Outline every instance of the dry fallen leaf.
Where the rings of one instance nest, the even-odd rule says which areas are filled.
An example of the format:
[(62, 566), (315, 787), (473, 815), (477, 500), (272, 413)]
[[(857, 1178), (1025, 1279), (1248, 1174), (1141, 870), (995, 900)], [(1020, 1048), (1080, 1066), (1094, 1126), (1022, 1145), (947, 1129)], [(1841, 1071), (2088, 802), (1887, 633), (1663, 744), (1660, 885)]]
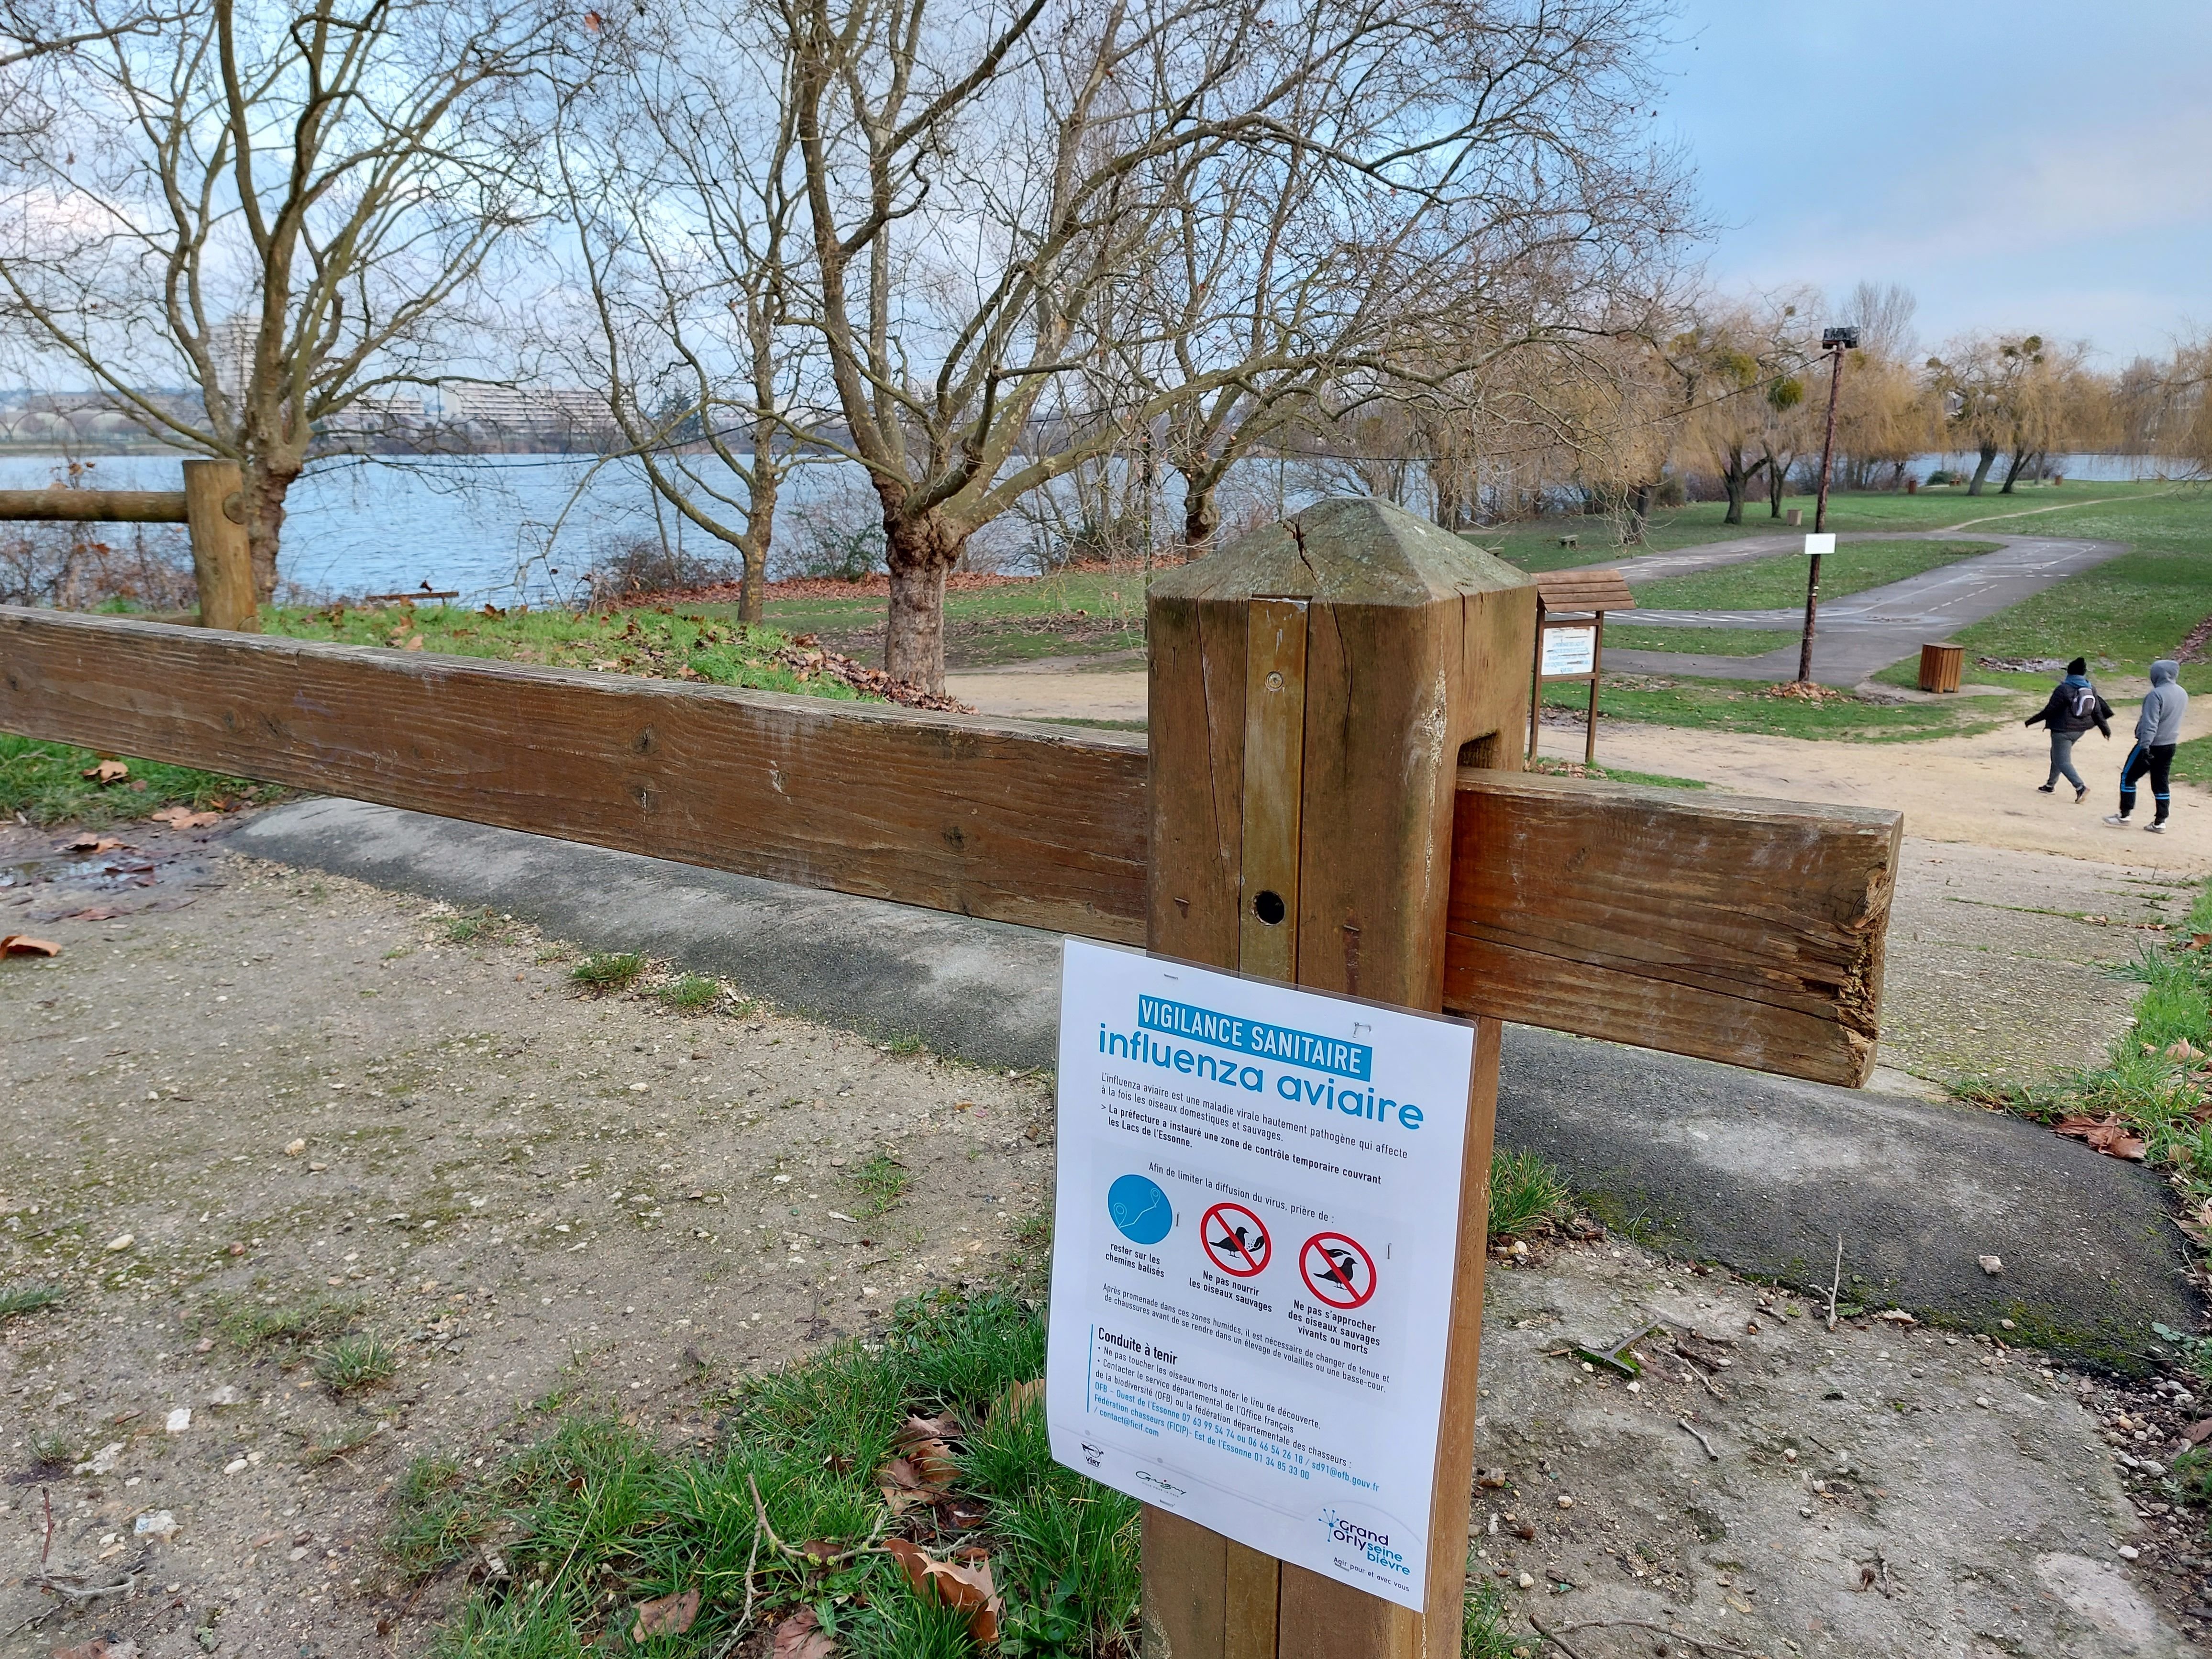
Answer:
[(819, 1628), (817, 1618), (811, 1607), (805, 1607), (782, 1621), (775, 1629), (770, 1652), (771, 1659), (836, 1659), (836, 1647), (831, 1638)]
[(697, 1587), (639, 1604), (630, 1638), (633, 1644), (641, 1644), (654, 1636), (683, 1634), (690, 1629), (699, 1610), (701, 1597)]
[(949, 1413), (929, 1418), (909, 1414), (895, 1443), (902, 1449), (928, 1441), (940, 1441), (957, 1436), (960, 1427), (957, 1419)]
[(221, 822), (221, 813), (213, 811), (196, 811), (186, 806), (176, 805), (158, 811), (149, 815), (153, 821), (167, 823), (177, 830), (183, 830), (210, 826)]
[(999, 1615), (1004, 1606), (994, 1588), (988, 1552), (978, 1550), (965, 1553), (973, 1565), (966, 1565), (935, 1559), (908, 1540), (893, 1538), (884, 1547), (898, 1561), (918, 1594), (969, 1615), (969, 1634), (978, 1643), (987, 1645), (997, 1640)]
[(96, 781), (99, 784), (103, 785), (123, 780), (129, 775), (129, 768), (125, 763), (113, 759), (102, 759), (91, 768), (84, 769), (82, 775)]
[(894, 1516), (902, 1515), (909, 1509), (933, 1503), (943, 1488), (942, 1484), (930, 1482), (911, 1460), (900, 1456), (885, 1464), (878, 1474), (879, 1490)]
[(53, 957), (60, 953), (61, 946), (56, 943), (24, 935), (12, 934), (0, 937), (0, 955), (39, 955)]
[(1034, 1407), (1042, 1407), (1044, 1396), (1044, 1379), (1037, 1378), (1014, 1383), (994, 1407), (994, 1417), (1002, 1408), (1011, 1418), (1018, 1419)]
[(134, 1640), (117, 1638), (97, 1638), (82, 1644), (54, 1648), (52, 1659), (137, 1659), (141, 1650)]
[(2096, 1151), (2115, 1158), (2141, 1162), (2145, 1157), (2145, 1141), (2132, 1133), (2115, 1113), (2100, 1119), (2078, 1115), (2063, 1119), (2056, 1127), (2060, 1134), (2082, 1140)]

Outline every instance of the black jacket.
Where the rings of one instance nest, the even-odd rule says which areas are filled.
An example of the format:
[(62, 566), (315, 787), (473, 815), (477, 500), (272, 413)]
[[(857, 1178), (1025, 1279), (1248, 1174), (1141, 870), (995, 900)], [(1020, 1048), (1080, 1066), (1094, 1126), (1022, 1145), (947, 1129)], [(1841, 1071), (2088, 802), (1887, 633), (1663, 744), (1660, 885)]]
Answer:
[(2103, 697), (2091, 688), (2091, 712), (2079, 716), (2074, 713), (2075, 689), (2062, 684), (2054, 689), (2043, 710), (2022, 722), (2029, 726), (2042, 722), (2053, 732), (2081, 732), (2094, 726), (2107, 738), (2111, 737), (2110, 720), (2114, 711)]

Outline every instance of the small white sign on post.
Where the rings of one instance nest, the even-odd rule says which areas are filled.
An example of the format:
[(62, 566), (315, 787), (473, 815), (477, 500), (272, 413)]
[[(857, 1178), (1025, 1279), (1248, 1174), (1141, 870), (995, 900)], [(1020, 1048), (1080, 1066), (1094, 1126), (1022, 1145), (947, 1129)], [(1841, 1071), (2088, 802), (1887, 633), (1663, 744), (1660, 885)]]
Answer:
[(1831, 555), (1835, 551), (1836, 536), (1834, 532), (1808, 533), (1804, 536), (1804, 556), (1808, 557)]
[(1046, 1401), (1053, 1454), (1066, 1466), (1264, 1553), (1412, 1608), (1422, 1607), (1452, 1297), (1474, 1034), (1472, 1026), (1071, 939), (1065, 941), (1058, 1083), (1059, 1159)]
[(1541, 632), (1540, 675), (1547, 678), (1587, 675), (1595, 670), (1597, 629), (1595, 623), (1559, 627), (1547, 626)]

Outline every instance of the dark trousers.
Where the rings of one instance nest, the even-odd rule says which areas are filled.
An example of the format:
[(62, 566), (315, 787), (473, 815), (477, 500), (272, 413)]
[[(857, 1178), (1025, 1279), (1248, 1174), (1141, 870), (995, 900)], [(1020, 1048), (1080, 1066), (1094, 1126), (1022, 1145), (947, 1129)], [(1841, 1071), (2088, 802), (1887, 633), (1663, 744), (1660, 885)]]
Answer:
[(2177, 746), (2173, 744), (2148, 745), (2135, 744), (2124, 766), (2120, 787), (2120, 811), (2123, 816), (2131, 813), (2136, 799), (2136, 781), (2148, 772), (2150, 778), (2155, 809), (2154, 821), (2165, 822), (2170, 811), (2170, 767)]

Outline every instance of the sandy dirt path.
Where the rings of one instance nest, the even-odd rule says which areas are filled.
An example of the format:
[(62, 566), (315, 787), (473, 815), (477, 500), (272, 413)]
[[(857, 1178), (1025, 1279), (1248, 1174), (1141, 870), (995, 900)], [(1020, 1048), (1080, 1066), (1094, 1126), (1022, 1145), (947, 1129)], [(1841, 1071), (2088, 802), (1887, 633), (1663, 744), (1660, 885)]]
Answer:
[[(2091, 733), (2076, 746), (2076, 762), (2093, 792), (2078, 807), (2065, 786), (2051, 797), (2036, 793), (2047, 771), (2047, 742), (2041, 731), (2012, 723), (1978, 735), (1911, 743), (1835, 743), (1606, 721), (1600, 727), (1600, 763), (1704, 781), (1734, 792), (1791, 799), (1889, 808), (1905, 812), (1908, 836), (2038, 852), (2191, 874), (2212, 873), (2212, 790), (2177, 784), (2172, 828), (2163, 837), (2106, 826), (2100, 819), (2117, 806), (2117, 781), (2141, 687), (2106, 687), (2119, 712), (2110, 743)], [(1144, 672), (1122, 669), (1091, 672), (996, 672), (949, 676), (952, 693), (988, 714), (1016, 718), (1139, 721), (1146, 714)], [(1578, 761), (1583, 750), (1579, 726), (1547, 726), (1542, 734), (1542, 753)], [(2212, 697), (2191, 707), (2184, 737), (2212, 733)], [(2151, 815), (2146, 786), (2137, 817)]]
[[(1737, 793), (1897, 810), (1904, 813), (1909, 837), (2041, 852), (2193, 874), (2212, 872), (2212, 793), (2190, 785), (2175, 785), (2172, 826), (2163, 836), (2104, 824), (2103, 816), (2116, 810), (2118, 771), (2128, 753), (2136, 700), (2109, 692), (2118, 710), (2111, 742), (2089, 733), (2075, 748), (2075, 763), (2092, 790), (2078, 806), (2067, 784), (2048, 797), (2036, 792), (2047, 773), (2048, 744), (2041, 729), (2011, 723), (1984, 733), (1911, 743), (1847, 744), (1601, 721), (1599, 763), (1702, 781)], [(1542, 752), (1579, 760), (1584, 750), (1580, 727), (1546, 727)], [(2190, 710), (2185, 738), (2212, 732), (2212, 699), (2201, 699)], [(2149, 821), (2151, 808), (2146, 783), (2136, 811), (2139, 822)]]

